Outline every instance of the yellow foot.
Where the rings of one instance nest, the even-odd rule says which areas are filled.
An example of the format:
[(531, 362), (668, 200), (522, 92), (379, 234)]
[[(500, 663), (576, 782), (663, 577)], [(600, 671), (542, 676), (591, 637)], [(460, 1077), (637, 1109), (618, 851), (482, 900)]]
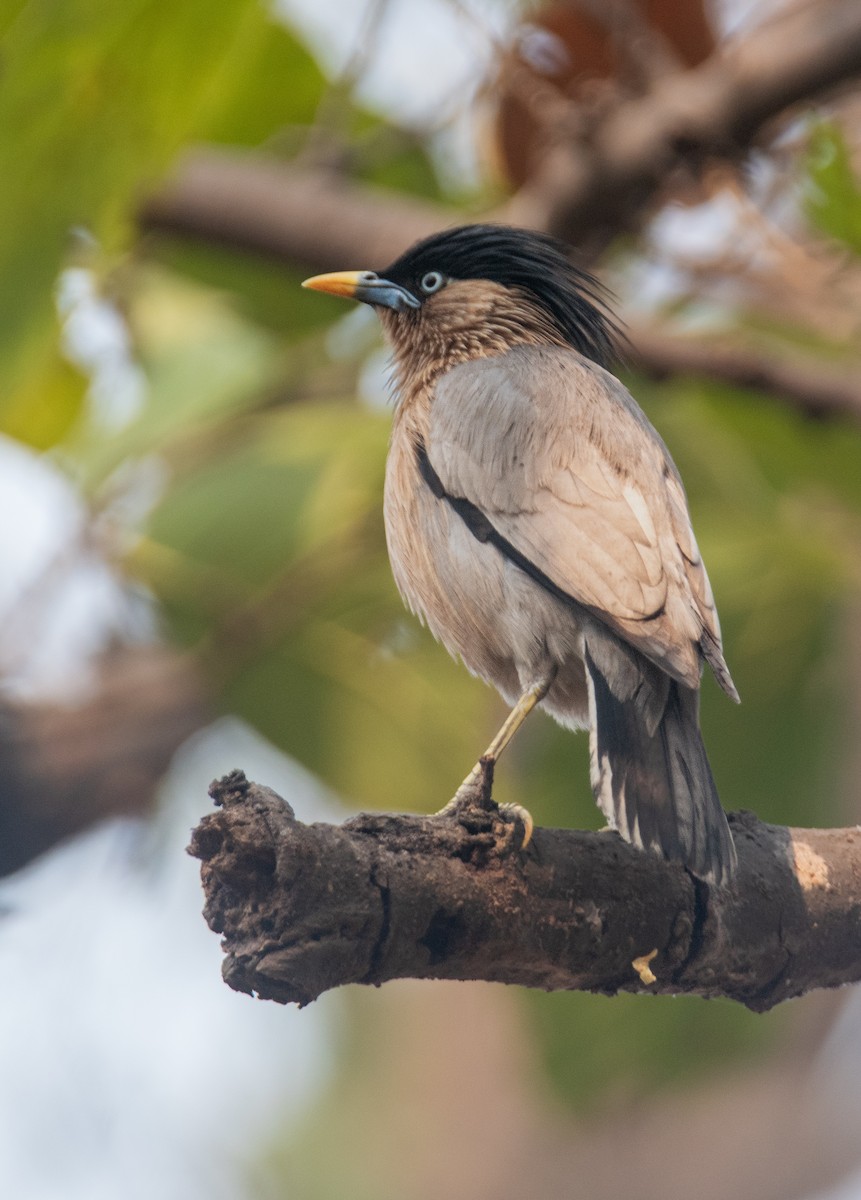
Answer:
[(493, 779), (494, 763), (486, 758), (479, 761), (463, 781), (451, 799), (436, 815), (451, 815), (457, 812), (462, 805), (475, 804), (482, 807), (489, 807), (493, 804), (491, 794)]
[(522, 806), (514, 804), (494, 806), (491, 795), (495, 765), (499, 757), (532, 709), (543, 700), (552, 684), (557, 670), (554, 666), (548, 676), (539, 682), (534, 684), (523, 693), (482, 756), (458, 789), (453, 798), (437, 815), (454, 815), (463, 805), (474, 804), (487, 810), (497, 807), (504, 820), (521, 820), (526, 834), (521, 848), (526, 848), (532, 838), (534, 823), (531, 814)]
[(452, 798), (439, 810), (433, 815), (438, 816), (455, 816), (461, 808), (470, 804), (481, 804), (482, 796), (478, 783), (470, 784), (466, 780), (458, 789)]
[(503, 820), (510, 822), (520, 821), (524, 828), (524, 836), (520, 848), (525, 850), (532, 838), (534, 829), (534, 820), (528, 809), (518, 804), (505, 804), (497, 805), (493, 802), (489, 805), (481, 803), (482, 797), (475, 784), (468, 788), (465, 782), (446, 805), (434, 815), (439, 816), (456, 816), (461, 808), (471, 805), (477, 805), (487, 808), (491, 811), (495, 808)]

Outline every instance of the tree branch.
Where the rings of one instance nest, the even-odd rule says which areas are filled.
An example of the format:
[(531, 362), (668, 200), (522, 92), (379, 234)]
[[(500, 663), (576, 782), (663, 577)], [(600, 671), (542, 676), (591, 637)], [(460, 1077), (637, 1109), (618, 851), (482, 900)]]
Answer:
[(538, 829), (526, 852), (519, 851), (514, 826), (478, 803), (454, 818), (364, 814), (340, 826), (301, 824), (283, 799), (234, 771), (209, 790), (220, 811), (206, 816), (194, 832), (189, 852), (201, 860), (207, 923), (224, 937), (224, 978), (235, 989), (282, 1002), (308, 1003), (328, 989), (347, 983), (379, 984), (394, 978), (482, 979), (548, 989), (677, 993), (729, 997), (758, 1012), (817, 987), (832, 987), (861, 978), (861, 830), (793, 830), (763, 824), (746, 812), (731, 816), (740, 863), (735, 887), (719, 894), (680, 869), (630, 847), (615, 834)]
[(350, 181), (333, 170), (298, 168), (258, 155), (204, 147), (184, 156), (173, 179), (143, 203), (137, 218), (143, 232), (165, 232), (205, 240), (315, 271), (343, 269), (345, 262), (368, 263), (379, 267), (394, 259), (411, 243), (446, 226), (462, 222), (463, 214), (398, 193)]
[(0, 703), (0, 878), (12, 873), (63, 840), (110, 816), (143, 816), (153, 809), (158, 785), (179, 745), (210, 719), (202, 684), (193, 660), (168, 648), (149, 645), (114, 647), (99, 661), (93, 686), (78, 702)]
[[(317, 172), (301, 172), (251, 155), (245, 159), (220, 151), (200, 150), (186, 160), (175, 182), (147, 203), (139, 218), (144, 228), (194, 236), (304, 267), (309, 273), (337, 269), (347, 263), (377, 267), (397, 256), (412, 241), (463, 218), (458, 213)], [(787, 400), (804, 413), (818, 417), (847, 417), (861, 421), (861, 389), (854, 378), (796, 356), (790, 361), (752, 350), (701, 343), (648, 330), (631, 330), (632, 364), (655, 378), (696, 375), (767, 392)]]
[(766, 124), (789, 108), (861, 74), (861, 8), (855, 0), (826, 0), (806, 5), (758, 28), (741, 40), (733, 40), (698, 67), (662, 78), (648, 95), (618, 104), (597, 126), (587, 146), (561, 142), (511, 203), (510, 217), (517, 222), (543, 228), (574, 244), (605, 243), (608, 237), (633, 226), (676, 167), (695, 168), (712, 158), (734, 158), (750, 146)]
[[(699, 67), (663, 77), (647, 95), (618, 103), (597, 122), (586, 142), (561, 138), (530, 181), (493, 217), (545, 230), (583, 248), (633, 226), (676, 168), (696, 169), (707, 160), (737, 157), (772, 119), (789, 108), (861, 74), (861, 8), (855, 0), (824, 0), (773, 21), (715, 54)], [(464, 215), (394, 193), (348, 182), (332, 171), (304, 170), (253, 155), (207, 150), (185, 157), (174, 180), (143, 204), (139, 216), (140, 227), (208, 238), (322, 270), (337, 269), (351, 261), (382, 266), (420, 237), (463, 219)]]
[(837, 370), (827, 362), (813, 361), (796, 353), (780, 356), (739, 346), (666, 335), (650, 329), (631, 329), (629, 335), (632, 368), (658, 380), (680, 376), (690, 376), (708, 378), (738, 387), (754, 389), (780, 397), (805, 415), (818, 418), (848, 417), (861, 422), (861, 385), (856, 374)]

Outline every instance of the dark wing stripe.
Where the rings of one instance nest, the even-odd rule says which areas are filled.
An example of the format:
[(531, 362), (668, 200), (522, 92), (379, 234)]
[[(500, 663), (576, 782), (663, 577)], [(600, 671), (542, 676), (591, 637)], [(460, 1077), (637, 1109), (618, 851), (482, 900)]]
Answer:
[(419, 442), (416, 451), (419, 471), (435, 496), (446, 501), (464, 522), (477, 541), (493, 544), (506, 557), (562, 602), (582, 610), (587, 608), (557, 586), (550, 578), (500, 534), (480, 509), (469, 500), (452, 496), (446, 492), (443, 484), (430, 462), (424, 444)]
[[(493, 545), (506, 557), (557, 599), (581, 612), (586, 611), (606, 625), (607, 615), (602, 610), (579, 601), (559, 587), (539, 568), (523, 554), (498, 531), (479, 508), (467, 499), (453, 496), (448, 493), (429, 460), (425, 445), (420, 441), (416, 448), (417, 461), (420, 473), (434, 495), (439, 499), (445, 500), (464, 522), (477, 541)], [(663, 611), (663, 605), (651, 613), (638, 619), (645, 622), (660, 616)]]

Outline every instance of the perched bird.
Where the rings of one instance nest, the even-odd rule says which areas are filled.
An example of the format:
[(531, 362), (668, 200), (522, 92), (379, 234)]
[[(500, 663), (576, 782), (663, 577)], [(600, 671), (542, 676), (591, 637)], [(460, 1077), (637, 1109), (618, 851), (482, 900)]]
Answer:
[[(590, 728), (591, 788), (609, 823), (631, 843), (683, 864), (706, 882), (725, 884), (735, 866), (735, 850), (699, 731), (698, 705), (702, 663), (708, 663), (726, 694), (738, 700), (724, 657), (711, 587), (695, 540), (681, 479), (660, 436), (622, 384), (609, 371), (616, 331), (595, 281), (570, 264), (563, 245), (544, 235), (504, 226), (472, 225), (445, 231), (415, 245), (383, 271), (340, 272), (313, 277), (304, 286), (374, 305), (393, 348), (397, 398), (385, 486), (385, 525), (393, 574), (404, 600), (449, 650), (515, 706), (485, 756), (494, 761), (531, 709), (538, 704), (569, 729)], [(478, 764), (458, 794), (478, 778)]]

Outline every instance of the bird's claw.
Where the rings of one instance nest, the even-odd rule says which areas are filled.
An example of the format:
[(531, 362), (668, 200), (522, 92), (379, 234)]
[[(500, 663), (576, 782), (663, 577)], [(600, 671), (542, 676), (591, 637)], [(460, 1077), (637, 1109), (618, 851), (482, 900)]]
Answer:
[(534, 821), (529, 810), (519, 804), (509, 803), (498, 805), (491, 799), (483, 794), (482, 780), (477, 780), (464, 782), (449, 802), (435, 815), (441, 817), (452, 817), (459, 819), (469, 812), (478, 809), (500, 818), (507, 823), (521, 823), (525, 834), (519, 849), (525, 849), (531, 841), (534, 829)]
[(534, 830), (534, 820), (528, 809), (516, 803), (506, 803), (498, 806), (499, 815), (505, 820), (520, 821), (524, 828), (524, 836), (520, 847), (521, 851), (528, 846), (532, 838)]
[(524, 850), (531, 840), (534, 828), (534, 823), (531, 813), (524, 807), (518, 804), (507, 804), (497, 805), (492, 796), (495, 760), (490, 754), (482, 757), (459, 787), (453, 797), (436, 815), (461, 818), (471, 810), (481, 810), (508, 823), (522, 823), (524, 830), (524, 837), (520, 848)]

